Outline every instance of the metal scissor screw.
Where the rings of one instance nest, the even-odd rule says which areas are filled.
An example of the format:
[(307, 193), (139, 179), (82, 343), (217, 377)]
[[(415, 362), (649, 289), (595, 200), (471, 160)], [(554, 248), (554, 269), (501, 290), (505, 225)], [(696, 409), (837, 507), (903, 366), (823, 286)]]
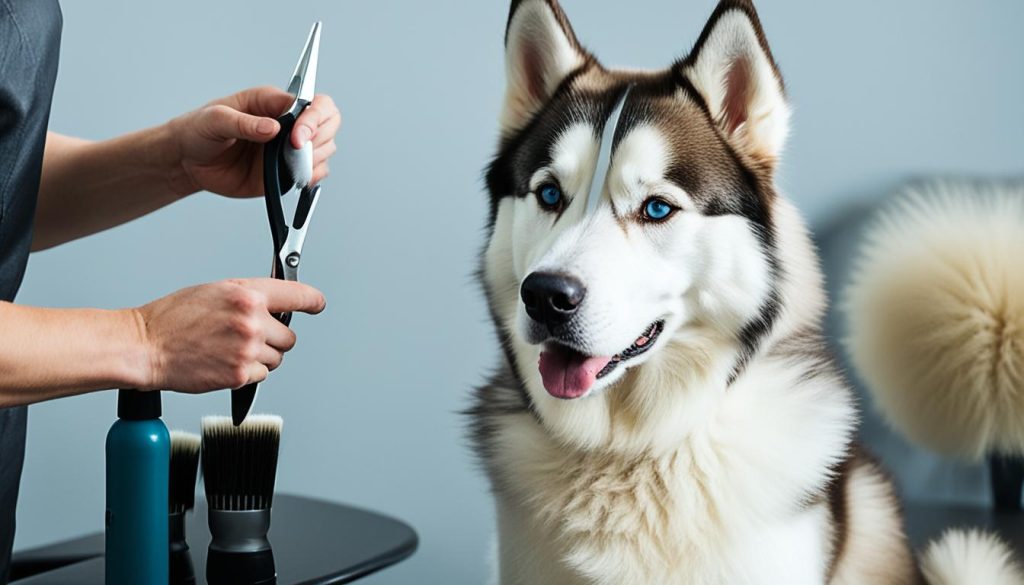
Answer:
[(300, 261), (300, 257), (298, 253), (293, 252), (286, 257), (285, 261), (288, 266), (294, 268), (298, 266)]

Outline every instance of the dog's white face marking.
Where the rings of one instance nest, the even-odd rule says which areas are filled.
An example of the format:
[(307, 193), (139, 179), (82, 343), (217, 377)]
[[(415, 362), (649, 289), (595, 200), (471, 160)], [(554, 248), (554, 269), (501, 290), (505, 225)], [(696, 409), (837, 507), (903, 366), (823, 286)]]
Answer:
[[(556, 145), (550, 171), (564, 187), (571, 201), (561, 217), (540, 210), (535, 201), (527, 204), (533, 212), (544, 217), (534, 234), (524, 234), (524, 242), (530, 242), (530, 260), (520, 278), (534, 272), (549, 272), (572, 275), (586, 286), (587, 294), (573, 322), (573, 348), (587, 355), (615, 355), (627, 348), (651, 323), (681, 313), (683, 296), (688, 287), (688, 276), (682, 271), (670, 269), (669, 263), (683, 259), (689, 246), (685, 232), (666, 228), (667, 224), (639, 224), (640, 207), (647, 197), (657, 194), (683, 204), (687, 198), (681, 190), (668, 186), (663, 178), (666, 158), (665, 147), (658, 133), (649, 127), (634, 131), (622, 141), (613, 159), (604, 190), (592, 213), (587, 214), (586, 198), (598, 145), (590, 128), (569, 131)], [(524, 339), (535, 342), (545, 339), (548, 333), (537, 334), (540, 328), (521, 304), (517, 313), (517, 330)], [(616, 368), (612, 375), (600, 378), (599, 388), (618, 378), (625, 368)], [(587, 145), (580, 144), (581, 134), (587, 138)]]
[[(737, 215), (704, 216), (688, 194), (665, 176), (672, 156), (669, 142), (660, 129), (647, 123), (632, 127), (616, 146), (600, 201), (588, 212), (587, 200), (599, 146), (594, 127), (579, 122), (562, 133), (550, 148), (550, 163), (534, 172), (529, 183), (531, 193), (521, 198), (506, 197), (499, 203), (493, 235), (486, 253), (485, 273), (499, 318), (511, 339), (520, 375), (543, 413), (544, 404), (557, 400), (549, 387), (547, 393), (537, 364), (542, 354), (556, 346), (570, 348), (582, 356), (610, 356), (612, 368), (605, 368), (581, 394), (559, 398), (593, 396), (614, 385), (630, 369), (639, 367), (689, 327), (712, 327), (732, 335), (757, 312), (767, 293), (769, 268), (759, 242), (747, 220)], [(528, 275), (539, 272), (569, 275), (585, 285), (586, 295), (569, 325), (556, 333), (529, 316), (519, 290)], [(544, 208), (536, 196), (538, 189), (551, 182), (560, 186), (567, 203), (558, 213)], [(662, 222), (644, 221), (644, 207), (653, 197), (665, 202), (677, 210)], [(629, 349), (639, 347), (645, 350), (632, 355)]]

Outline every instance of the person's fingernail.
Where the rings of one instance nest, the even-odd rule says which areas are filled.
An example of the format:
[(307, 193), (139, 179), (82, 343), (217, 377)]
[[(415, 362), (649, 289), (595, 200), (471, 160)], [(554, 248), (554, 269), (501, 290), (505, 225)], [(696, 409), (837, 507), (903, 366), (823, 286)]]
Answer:
[(307, 126), (301, 126), (299, 130), (299, 140), (300, 146), (304, 146), (312, 137), (312, 130)]
[(275, 127), (275, 123), (268, 118), (262, 118), (258, 121), (256, 129), (258, 133), (263, 134), (270, 134), (274, 131)]

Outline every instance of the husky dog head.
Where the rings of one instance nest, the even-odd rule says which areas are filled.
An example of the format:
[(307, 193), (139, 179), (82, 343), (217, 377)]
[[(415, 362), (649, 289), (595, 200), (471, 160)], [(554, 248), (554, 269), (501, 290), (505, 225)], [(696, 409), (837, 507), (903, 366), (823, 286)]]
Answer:
[[(482, 278), (509, 365), (540, 419), (560, 438), (581, 446), (618, 445), (646, 448), (689, 431), (771, 338), (814, 322), (822, 304), (815, 261), (801, 221), (773, 187), (773, 174), (788, 131), (789, 113), (783, 83), (751, 2), (743, 0), (722, 0), (688, 57), (661, 71), (642, 72), (607, 69), (579, 43), (557, 0), (513, 0), (505, 39), (507, 82), (499, 150), (486, 174), (490, 197), (490, 239), (483, 255)], [(610, 149), (609, 163), (599, 162), (601, 148)], [(605, 127), (617, 122), (612, 136)]]

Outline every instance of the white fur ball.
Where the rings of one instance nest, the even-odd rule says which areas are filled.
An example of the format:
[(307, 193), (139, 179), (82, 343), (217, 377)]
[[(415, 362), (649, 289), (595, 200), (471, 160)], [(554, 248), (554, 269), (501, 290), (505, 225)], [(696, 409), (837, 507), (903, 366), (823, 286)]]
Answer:
[(922, 569), (927, 582), (931, 585), (960, 585), (964, 584), (1007, 585), (1019, 585), (1024, 582), (1024, 575), (1015, 561), (1012, 550), (996, 536), (975, 530), (966, 531), (956, 530), (948, 530), (937, 540), (929, 544), (922, 560)]
[(284, 156), (286, 164), (295, 180), (295, 184), (301, 188), (309, 185), (313, 177), (313, 148), (312, 141), (307, 141), (302, 148), (296, 149), (292, 148), (290, 143), (286, 144), (284, 148)]
[(942, 453), (977, 460), (989, 453), (1024, 454), (1024, 184), (997, 184), (943, 181), (909, 188), (872, 224), (861, 246), (852, 280), (846, 291), (844, 306), (849, 335), (845, 342), (858, 373), (868, 386), (880, 411), (893, 426), (917, 443)]

